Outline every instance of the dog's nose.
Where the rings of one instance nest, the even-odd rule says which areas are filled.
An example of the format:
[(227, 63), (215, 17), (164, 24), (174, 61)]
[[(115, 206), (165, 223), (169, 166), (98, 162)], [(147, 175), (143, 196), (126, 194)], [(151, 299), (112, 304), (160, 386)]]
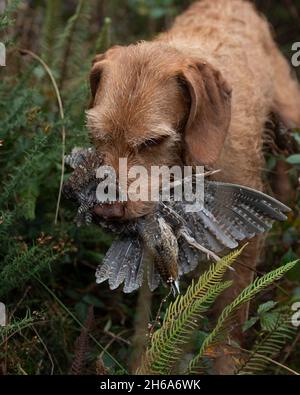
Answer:
[(121, 218), (123, 217), (125, 213), (124, 206), (121, 202), (114, 202), (110, 204), (103, 204), (95, 206), (94, 209), (95, 214), (106, 219), (116, 219)]

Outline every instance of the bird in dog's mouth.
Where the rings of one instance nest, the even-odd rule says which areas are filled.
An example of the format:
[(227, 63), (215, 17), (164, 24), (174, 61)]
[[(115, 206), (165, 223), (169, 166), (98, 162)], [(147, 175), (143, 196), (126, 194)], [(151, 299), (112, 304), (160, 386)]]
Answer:
[(76, 217), (77, 225), (94, 223), (117, 236), (96, 272), (96, 282), (101, 283), (108, 280), (110, 289), (115, 289), (122, 284), (124, 293), (130, 293), (141, 287), (147, 269), (148, 285), (153, 292), (161, 282), (170, 285), (175, 293), (179, 291), (179, 280), (181, 276), (194, 270), (201, 260), (218, 260), (220, 254), (237, 247), (242, 240), (249, 239), (270, 229), (275, 220), (284, 221), (290, 209), (279, 201), (263, 193), (250, 188), (234, 184), (204, 180), (203, 205), (197, 210), (192, 212), (186, 208), (192, 203), (185, 200), (177, 201), (171, 197), (169, 201), (159, 200), (150, 214), (130, 220), (124, 221), (120, 220), (124, 206), (119, 202), (98, 202), (96, 191), (99, 181), (95, 174), (103, 161), (93, 148), (75, 150), (65, 158), (65, 162), (74, 169), (64, 186), (64, 194), (79, 205)]

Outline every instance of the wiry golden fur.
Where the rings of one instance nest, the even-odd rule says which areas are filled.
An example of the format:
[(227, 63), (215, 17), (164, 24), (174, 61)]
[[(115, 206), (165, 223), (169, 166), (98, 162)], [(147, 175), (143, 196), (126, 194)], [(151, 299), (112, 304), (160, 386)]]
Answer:
[[(172, 28), (151, 42), (143, 42), (125, 47), (114, 47), (102, 55), (98, 55), (95, 59), (91, 73), (92, 102), (87, 116), (92, 138), (98, 150), (105, 155), (105, 163), (118, 168), (118, 157), (128, 157), (129, 166), (136, 164), (143, 165), (149, 169), (151, 165), (203, 164), (223, 171), (217, 177), (225, 181), (242, 184), (259, 189), (263, 189), (262, 172), (264, 165), (262, 150), (264, 125), (270, 112), (275, 112), (290, 126), (300, 125), (300, 89), (298, 83), (291, 75), (291, 69), (276, 45), (267, 22), (249, 2), (240, 0), (204, 0), (195, 3), (184, 13), (176, 19)], [(222, 299), (223, 306), (251, 281), (259, 252), (259, 240), (254, 240), (246, 249), (235, 272), (230, 274), (235, 284), (234, 291), (228, 292)], [(151, 205), (140, 202), (127, 202), (122, 215), (127, 218), (143, 214), (151, 209)], [(230, 371), (229, 365), (225, 366), (220, 358), (218, 372)], [(247, 312), (244, 308), (240, 313), (238, 326)], [(98, 208), (98, 215), (105, 215), (105, 208)], [(158, 144), (151, 144), (153, 140)]]

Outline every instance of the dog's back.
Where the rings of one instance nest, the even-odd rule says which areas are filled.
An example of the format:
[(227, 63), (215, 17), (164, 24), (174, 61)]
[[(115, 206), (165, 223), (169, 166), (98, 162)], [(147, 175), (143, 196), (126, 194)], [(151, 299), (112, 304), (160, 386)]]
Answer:
[(216, 166), (223, 169), (222, 178), (228, 181), (239, 182), (258, 188), (262, 187), (260, 172), (263, 167), (262, 144), (262, 134), (265, 122), (271, 112), (276, 112), (288, 126), (300, 126), (300, 88), (296, 80), (292, 78), (290, 66), (277, 47), (272, 37), (271, 30), (268, 23), (263, 16), (259, 15), (254, 6), (247, 1), (239, 0), (204, 0), (195, 3), (184, 13), (177, 18), (172, 28), (158, 37), (158, 40), (166, 41), (187, 55), (206, 60), (219, 70), (233, 89), (232, 98), (232, 115), (230, 128), (222, 155)]
[[(195, 3), (183, 14), (177, 18), (172, 28), (166, 33), (159, 36), (158, 40), (166, 41), (190, 57), (203, 59), (219, 70), (232, 89), (231, 122), (221, 155), (213, 167), (223, 169), (217, 177), (222, 180), (250, 186), (259, 189), (263, 189), (263, 180), (262, 175), (265, 164), (262, 150), (264, 127), (271, 112), (276, 113), (287, 126), (300, 126), (300, 90), (298, 82), (292, 75), (290, 66), (274, 42), (268, 22), (255, 9), (249, 2), (240, 0), (204, 0)], [(234, 289), (224, 293), (221, 300), (217, 303), (216, 312), (220, 312), (237, 294), (251, 282), (262, 245), (262, 240), (253, 238), (240, 258), (235, 272), (228, 274), (228, 278), (234, 281)], [(220, 373), (231, 373), (234, 368), (234, 358), (224, 356), (224, 348), (222, 348), (215, 364), (216, 371)], [(248, 305), (239, 310), (238, 322), (244, 322), (248, 314)], [(239, 329), (234, 335), (240, 337)]]

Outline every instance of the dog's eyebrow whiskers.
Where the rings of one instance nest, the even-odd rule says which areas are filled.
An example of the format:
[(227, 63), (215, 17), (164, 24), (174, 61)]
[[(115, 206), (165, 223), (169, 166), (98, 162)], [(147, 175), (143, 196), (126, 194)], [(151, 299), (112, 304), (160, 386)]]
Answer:
[(148, 138), (144, 140), (139, 142), (138, 145), (140, 147), (145, 147), (149, 146), (158, 145), (166, 140), (171, 136), (168, 135), (161, 135), (157, 137)]
[(179, 138), (176, 134), (175, 130), (171, 127), (167, 125), (163, 124), (151, 128), (151, 134), (149, 134), (149, 137), (144, 137), (144, 139), (140, 139), (138, 140), (132, 141), (134, 146), (139, 147), (145, 147), (150, 146), (157, 145), (168, 139), (172, 137), (172, 139), (175, 143)]

